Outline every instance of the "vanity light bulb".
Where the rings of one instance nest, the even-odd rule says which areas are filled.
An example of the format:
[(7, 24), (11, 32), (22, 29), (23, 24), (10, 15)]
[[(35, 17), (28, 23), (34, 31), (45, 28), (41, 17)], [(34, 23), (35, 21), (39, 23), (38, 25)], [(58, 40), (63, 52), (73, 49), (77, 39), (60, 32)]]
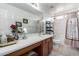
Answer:
[(26, 33), (27, 33), (27, 29), (25, 28), (22, 30)]
[(76, 13), (79, 15), (79, 12)]

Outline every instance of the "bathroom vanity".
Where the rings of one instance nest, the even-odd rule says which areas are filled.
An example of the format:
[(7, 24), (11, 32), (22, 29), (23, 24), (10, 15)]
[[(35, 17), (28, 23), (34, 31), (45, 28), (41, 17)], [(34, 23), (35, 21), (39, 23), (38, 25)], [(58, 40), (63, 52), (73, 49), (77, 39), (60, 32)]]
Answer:
[(38, 55), (39, 56), (45, 56), (49, 55), (49, 54), (51, 51), (53, 47), (53, 35), (41, 35), (33, 34), (29, 34), (31, 35), (27, 35), (27, 39), (18, 40), (16, 44), (8, 46), (1, 48), (0, 49), (0, 55), (13, 56), (24, 56), (25, 55), (32, 50), (36, 52)]

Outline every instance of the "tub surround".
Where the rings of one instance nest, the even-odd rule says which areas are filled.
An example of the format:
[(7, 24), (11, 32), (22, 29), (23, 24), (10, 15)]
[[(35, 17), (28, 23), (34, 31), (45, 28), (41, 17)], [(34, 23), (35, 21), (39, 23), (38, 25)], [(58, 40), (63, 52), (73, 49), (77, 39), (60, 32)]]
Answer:
[[(35, 46), (37, 47), (38, 45), (41, 45), (41, 41), (43, 44), (44, 42), (42, 42), (43, 41), (49, 38), (52, 38), (53, 37), (53, 35), (39, 35), (39, 34), (34, 34), (34, 33), (33, 34), (27, 34), (27, 39), (19, 39), (16, 44), (0, 48), (0, 55), (10, 55), (10, 53), (12, 53), (19, 50), (25, 48), (27, 49), (27, 47), (33, 45), (33, 44), (36, 44), (36, 45), (34, 45)], [(39, 55), (44, 55), (39, 53), (38, 51), (40, 50), (37, 51), (35, 50), (37, 52), (39, 53)], [(48, 53), (46, 55), (48, 55)], [(40, 42), (38, 43), (38, 42)], [(37, 46), (36, 45), (37, 45)], [(32, 46), (33, 47), (33, 46)], [(49, 48), (50, 48), (50, 47)]]

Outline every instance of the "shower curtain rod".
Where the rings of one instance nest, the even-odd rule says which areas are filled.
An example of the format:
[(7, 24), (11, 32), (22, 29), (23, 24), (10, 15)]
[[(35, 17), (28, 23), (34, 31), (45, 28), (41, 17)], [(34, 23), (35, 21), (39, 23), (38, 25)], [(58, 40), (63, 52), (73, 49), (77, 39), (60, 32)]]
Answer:
[(54, 17), (55, 17), (63, 15), (67, 15), (71, 13), (78, 12), (79, 12), (79, 10), (77, 10), (73, 11), (64, 13), (62, 11), (62, 14), (51, 16)]

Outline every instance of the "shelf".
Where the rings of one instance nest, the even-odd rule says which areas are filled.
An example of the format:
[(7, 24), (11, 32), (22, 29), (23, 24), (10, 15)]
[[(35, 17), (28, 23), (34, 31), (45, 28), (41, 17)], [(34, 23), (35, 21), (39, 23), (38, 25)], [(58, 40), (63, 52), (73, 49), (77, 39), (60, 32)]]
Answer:
[(50, 21), (46, 21), (46, 33), (49, 34), (53, 32), (53, 31), (52, 28), (53, 30), (53, 25)]
[(53, 31), (51, 30), (45, 30), (48, 31)]
[(48, 28), (54, 28), (52, 27), (45, 27)]

